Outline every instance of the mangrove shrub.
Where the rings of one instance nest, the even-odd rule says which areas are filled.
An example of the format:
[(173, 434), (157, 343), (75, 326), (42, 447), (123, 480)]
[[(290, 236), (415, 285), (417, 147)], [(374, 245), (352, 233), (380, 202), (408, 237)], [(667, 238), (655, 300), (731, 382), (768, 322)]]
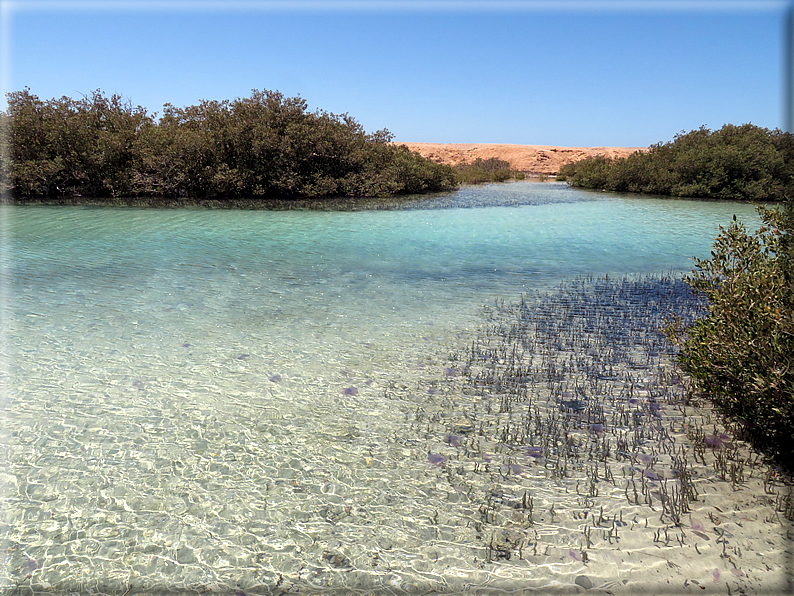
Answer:
[(792, 466), (794, 450), (794, 203), (789, 200), (777, 208), (758, 208), (764, 224), (756, 233), (749, 233), (745, 226), (735, 220), (716, 237), (710, 259), (696, 260), (696, 269), (685, 279), (695, 290), (708, 298), (709, 314), (688, 327), (673, 324), (668, 333), (680, 345), (679, 362), (694, 379), (697, 389), (713, 401), (722, 412), (741, 423), (748, 437), (782, 463)]
[(1, 115), (8, 134), (8, 152), (4, 159), (4, 189), (19, 197), (53, 197), (68, 196), (117, 197), (140, 196), (209, 198), (213, 199), (259, 197), (288, 198), (332, 196), (362, 197), (438, 191), (454, 188), (458, 182), (451, 167), (435, 163), (394, 144), (388, 129), (369, 134), (349, 114), (336, 115), (320, 110), (310, 112), (302, 98), (287, 98), (277, 91), (253, 91), (250, 97), (227, 101), (204, 101), (181, 109), (167, 103), (159, 119), (115, 95), (108, 98), (100, 90), (78, 100), (65, 97), (43, 101), (27, 90), (8, 94), (8, 110)]
[(471, 163), (464, 161), (458, 164), (454, 168), (458, 181), (463, 184), (478, 184), (488, 182), (503, 182), (512, 178), (522, 178), (521, 173), (512, 170), (508, 161), (493, 157), (487, 159), (477, 158)]
[(571, 186), (622, 192), (648, 193), (686, 197), (737, 200), (758, 200), (779, 201), (788, 196), (794, 196), (794, 135), (777, 130), (770, 130), (749, 124), (738, 126), (728, 124), (715, 132), (704, 127), (677, 135), (672, 142), (652, 145), (647, 151), (638, 151), (624, 158), (611, 159), (600, 156), (565, 165), (560, 169), (559, 177), (566, 180)]

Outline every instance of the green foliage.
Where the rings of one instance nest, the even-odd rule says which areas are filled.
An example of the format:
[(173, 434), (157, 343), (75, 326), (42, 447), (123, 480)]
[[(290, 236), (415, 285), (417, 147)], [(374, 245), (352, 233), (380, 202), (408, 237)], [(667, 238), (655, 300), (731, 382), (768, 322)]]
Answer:
[(794, 135), (776, 130), (772, 131), (749, 124), (738, 126), (727, 124), (714, 133), (704, 127), (687, 133), (681, 133), (670, 143), (652, 145), (646, 152), (636, 152), (625, 158), (613, 159), (593, 157), (560, 168), (560, 174), (571, 186), (625, 192), (650, 193), (685, 197), (748, 200), (782, 200), (787, 196), (794, 196)]
[(477, 184), (489, 182), (503, 182), (511, 178), (524, 179), (522, 174), (511, 169), (509, 162), (494, 157), (483, 160), (482, 158), (476, 158), (472, 163), (462, 162), (456, 165), (454, 169), (457, 179), (460, 184)]
[(105, 97), (99, 90), (79, 102), (65, 97), (44, 102), (26, 90), (8, 95), (8, 112), (2, 116), (8, 128), (10, 160), (4, 159), (6, 189), (21, 197), (53, 197), (83, 195), (98, 197), (148, 196), (223, 199), (246, 198), (299, 198), (333, 196), (362, 197), (438, 191), (456, 187), (454, 171), (391, 143), (392, 136), (386, 129), (368, 135), (350, 115), (335, 115), (322, 111), (309, 112), (302, 98), (286, 98), (278, 92), (254, 90), (250, 97), (227, 101), (204, 101), (182, 109), (166, 104), (158, 122), (143, 109), (123, 102), (119, 96)]
[(595, 156), (581, 161), (568, 164), (561, 167), (556, 180), (564, 179), (574, 186), (586, 188), (605, 188), (609, 180), (609, 174), (612, 164), (612, 160), (603, 156)]
[(138, 156), (137, 141), (142, 131), (153, 124), (143, 108), (134, 108), (115, 94), (109, 98), (97, 91), (79, 101), (64, 97), (45, 102), (26, 91), (8, 94), (8, 112), (6, 116), (11, 160), (7, 183), (22, 195), (44, 195), (79, 191), (89, 194), (116, 196), (134, 192), (135, 184), (133, 173)]
[(758, 208), (765, 225), (754, 233), (748, 233), (743, 225), (735, 221), (716, 238), (710, 259), (696, 261), (696, 268), (686, 281), (708, 299), (709, 314), (687, 328), (673, 324), (667, 332), (681, 347), (679, 359), (684, 368), (694, 379), (698, 389), (711, 399), (725, 413), (743, 423), (750, 438), (782, 462), (791, 464), (794, 453), (794, 202), (789, 200), (777, 209)]

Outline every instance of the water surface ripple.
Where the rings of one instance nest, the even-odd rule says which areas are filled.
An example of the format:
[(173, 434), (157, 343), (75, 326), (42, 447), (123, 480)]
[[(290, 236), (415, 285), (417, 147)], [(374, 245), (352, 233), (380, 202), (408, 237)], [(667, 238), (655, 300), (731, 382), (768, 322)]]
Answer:
[[(0, 482), (3, 545), (0, 587), (7, 594), (52, 593), (130, 594), (162, 591), (260, 594), (288, 592), (457, 593), (473, 589), (563, 591), (597, 586), (615, 593), (775, 588), (783, 581), (777, 567), (787, 549), (770, 479), (755, 475), (738, 484), (720, 474), (713, 449), (691, 464), (700, 494), (687, 515), (673, 523), (658, 504), (660, 494), (677, 486), (670, 453), (695, 452), (700, 437), (685, 424), (718, 425), (709, 409), (680, 410), (682, 390), (664, 349), (643, 338), (614, 366), (612, 378), (591, 384), (596, 361), (603, 377), (617, 350), (604, 341), (554, 345), (548, 338), (521, 357), (527, 372), (510, 391), (481, 381), (514, 373), (475, 358), (511, 341), (509, 330), (523, 294), (525, 309), (543, 304), (576, 276), (604, 276), (634, 284), (653, 273), (671, 281), (709, 251), (712, 237), (733, 215), (757, 225), (751, 205), (583, 193), (559, 184), (518, 183), (478, 187), (416, 200), (411, 208), (341, 212), (2, 206), (4, 412)], [(624, 416), (658, 418), (650, 405), (655, 386), (665, 387), (663, 414), (667, 435), (638, 441), (628, 458), (561, 459), (560, 447), (511, 436), (522, 416), (567, 429), (573, 445), (605, 445), (615, 452), (629, 436), (611, 422), (625, 400), (637, 399)], [(589, 287), (565, 286), (587, 313), (623, 307), (621, 297), (593, 303)], [(573, 316), (557, 333), (600, 338), (592, 324)], [(650, 496), (631, 501), (628, 477)], [(601, 422), (587, 393), (603, 395)], [(559, 370), (553, 380), (537, 377), (553, 363)], [(662, 458), (653, 471), (639, 455)], [(594, 465), (601, 484), (592, 490)], [(537, 339), (539, 326), (522, 332)]]

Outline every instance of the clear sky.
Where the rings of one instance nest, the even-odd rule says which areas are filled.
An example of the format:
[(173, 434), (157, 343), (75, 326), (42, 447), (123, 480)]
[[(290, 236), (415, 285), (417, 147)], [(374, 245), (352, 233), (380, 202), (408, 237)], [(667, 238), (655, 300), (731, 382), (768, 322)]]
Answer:
[(228, 0), (224, 2), (129, 0), (80, 1), (0, 0), (2, 68), (0, 83), (4, 92), (28, 88), (42, 99), (85, 95), (96, 89), (121, 95), (136, 105), (161, 114), (163, 104), (194, 105), (203, 99), (220, 100), (248, 96), (252, 89), (269, 89), (305, 99), (310, 108), (352, 115), (370, 132), (387, 127), (398, 141), (541, 144), (568, 146), (647, 146), (704, 125), (714, 130), (727, 123), (783, 128), (784, 15), (787, 5), (783, 0), (664, 0), (434, 1), (390, 0), (306, 1)]

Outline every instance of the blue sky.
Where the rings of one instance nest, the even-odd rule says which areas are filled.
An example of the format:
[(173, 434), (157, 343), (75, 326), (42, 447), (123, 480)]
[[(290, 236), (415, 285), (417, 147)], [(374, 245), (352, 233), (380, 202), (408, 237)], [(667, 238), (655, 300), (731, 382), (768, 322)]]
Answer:
[(224, 2), (124, 0), (86, 1), (0, 0), (3, 92), (28, 88), (41, 98), (85, 95), (96, 89), (122, 95), (136, 105), (161, 114), (163, 104), (192, 105), (203, 99), (218, 100), (249, 96), (251, 89), (269, 89), (304, 98), (311, 108), (353, 115), (369, 132), (387, 127), (398, 141), (541, 144), (568, 146), (644, 146), (672, 139), (679, 131), (750, 122), (768, 128), (783, 127), (783, 1), (572, 0), (538, 1), (309, 1), (228, 0)]

